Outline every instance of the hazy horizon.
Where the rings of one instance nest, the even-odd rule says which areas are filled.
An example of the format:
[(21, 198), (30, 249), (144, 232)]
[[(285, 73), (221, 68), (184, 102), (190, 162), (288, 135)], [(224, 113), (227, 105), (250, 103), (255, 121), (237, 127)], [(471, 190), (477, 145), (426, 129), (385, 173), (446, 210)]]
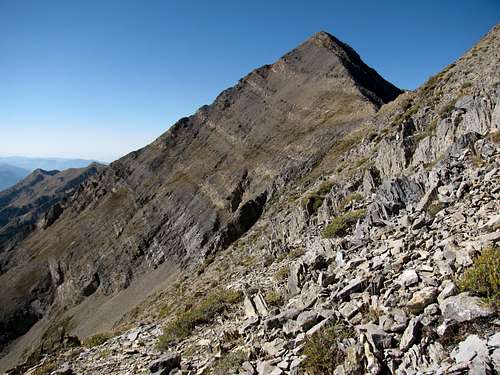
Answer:
[(32, 0), (24, 2), (0, 2), (0, 45), (3, 55), (0, 61), (0, 155), (40, 157), (82, 158), (110, 162), (153, 141), (180, 118), (194, 113), (200, 106), (211, 103), (220, 92), (257, 67), (275, 61), (319, 30), (325, 30), (352, 46), (368, 64), (389, 81), (403, 89), (414, 89), (461, 55), (479, 40), (498, 20), (500, 5), (499, 1), (458, 2), (454, 1), (406, 3), (396, 1), (336, 3), (331, 1), (287, 2), (286, 6), (279, 2), (253, 2), (251, 6), (237, 3), (189, 1), (178, 4), (156, 1), (145, 3), (133, 1), (40, 2)]

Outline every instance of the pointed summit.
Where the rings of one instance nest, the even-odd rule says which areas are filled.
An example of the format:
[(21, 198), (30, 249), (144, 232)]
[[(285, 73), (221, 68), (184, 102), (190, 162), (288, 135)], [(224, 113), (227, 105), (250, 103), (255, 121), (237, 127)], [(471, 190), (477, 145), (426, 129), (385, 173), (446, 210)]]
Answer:
[(379, 75), (376, 71), (365, 64), (359, 55), (354, 49), (331, 34), (325, 31), (319, 31), (313, 35), (292, 52), (303, 49), (305, 53), (313, 56), (317, 55), (320, 59), (329, 60), (328, 55), (335, 55), (339, 61), (341, 66), (345, 68), (347, 75), (351, 77), (358, 89), (373, 103), (379, 106), (395, 99), (402, 91)]

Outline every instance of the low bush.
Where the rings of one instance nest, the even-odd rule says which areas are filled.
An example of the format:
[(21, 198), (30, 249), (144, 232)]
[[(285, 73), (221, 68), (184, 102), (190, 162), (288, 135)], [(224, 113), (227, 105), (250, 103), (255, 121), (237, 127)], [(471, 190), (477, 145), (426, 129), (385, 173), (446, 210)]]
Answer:
[(239, 369), (242, 364), (247, 358), (246, 354), (241, 350), (237, 350), (224, 354), (223, 356), (216, 360), (212, 368), (212, 373), (216, 375), (225, 375), (233, 373)]
[(264, 299), (266, 303), (270, 306), (281, 306), (283, 302), (283, 297), (281, 293), (277, 291), (273, 290), (269, 290), (264, 296)]
[(344, 214), (333, 218), (329, 224), (325, 227), (322, 233), (323, 238), (331, 238), (339, 236), (345, 235), (350, 228), (361, 218), (365, 215), (365, 210), (354, 210), (348, 212)]
[(459, 288), (464, 291), (469, 291), (476, 295), (484, 298), (491, 304), (497, 308), (500, 307), (500, 247), (491, 246), (483, 250), (479, 256), (474, 261), (472, 266), (465, 270), (463, 276), (459, 279), (458, 284)]
[(186, 311), (180, 314), (171, 322), (163, 328), (163, 333), (158, 342), (158, 348), (163, 349), (167, 348), (169, 344), (183, 339), (189, 336), (196, 326), (212, 322), (215, 317), (223, 312), (231, 305), (240, 302), (242, 298), (242, 292), (224, 289), (221, 289), (210, 294), (201, 302), (197, 305), (193, 306)]
[(434, 200), (427, 208), (427, 212), (431, 217), (435, 217), (437, 214), (439, 212), (445, 208), (445, 204), (437, 200)]
[(288, 278), (288, 276), (289, 272), (288, 267), (282, 267), (275, 273), (274, 278), (277, 281), (282, 281)]
[(303, 349), (303, 354), (307, 357), (302, 365), (307, 374), (312, 375), (333, 375), (337, 366), (343, 363), (345, 356), (345, 352), (340, 348), (339, 343), (346, 339), (353, 337), (355, 333), (352, 327), (340, 322), (337, 322), (326, 326), (316, 333), (306, 339)]
[(107, 332), (105, 333), (99, 333), (89, 337), (84, 340), (83, 343), (84, 346), (90, 348), (101, 345), (114, 336), (111, 333)]
[(56, 368), (57, 367), (55, 362), (51, 361), (48, 361), (42, 364), (31, 372), (32, 375), (46, 375), (52, 373)]

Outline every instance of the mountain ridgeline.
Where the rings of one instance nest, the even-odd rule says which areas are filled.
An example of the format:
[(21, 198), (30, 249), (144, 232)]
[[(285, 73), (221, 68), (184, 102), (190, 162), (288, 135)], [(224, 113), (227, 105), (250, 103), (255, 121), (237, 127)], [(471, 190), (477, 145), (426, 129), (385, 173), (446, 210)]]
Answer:
[[(399, 215), (416, 216), (441, 196), (458, 169), (445, 169), (448, 161), (460, 157), (466, 166), (466, 154), (485, 155), (475, 166), (496, 177), (493, 165), (498, 162), (498, 143), (494, 142), (499, 126), (499, 29), (497, 25), (477, 46), (414, 92), (403, 92), (366, 65), (353, 49), (326, 32), (319, 32), (274, 63), (254, 70), (190, 117), (181, 119), (153, 143), (106, 166), (93, 165), (84, 170), (54, 174), (38, 171), (0, 195), (0, 285), (8, 285), (0, 296), (0, 347), (5, 351), (0, 366), (6, 368), (27, 360), (17, 371), (23, 371), (47, 356), (56, 362), (59, 351), (82, 338), (128, 324), (163, 324), (163, 319), (173, 319), (173, 315), (154, 314), (172, 286), (190, 278), (192, 296), (204, 294), (208, 284), (235, 288), (246, 295), (245, 312), (249, 317), (260, 316), (252, 329), (269, 329), (264, 318), (274, 314), (267, 308), (259, 310), (251, 285), (242, 285), (241, 278), (262, 291), (270, 284), (258, 278), (282, 262), (288, 267), (288, 280), (283, 295), (289, 305), (299, 310), (292, 321), (299, 321), (298, 314), (309, 313), (311, 326), (338, 318), (357, 329), (360, 322), (350, 321), (354, 314), (344, 314), (345, 303), (357, 311), (368, 310), (367, 299), (337, 292), (349, 283), (342, 278), (350, 273), (338, 270), (336, 283), (333, 268), (345, 265), (342, 257), (360, 260), (354, 264), (374, 268), (367, 258), (380, 253), (381, 241), (398, 240), (432, 223), (428, 218), (400, 233)], [(278, 350), (273, 355), (289, 364), (263, 370), (259, 354), (248, 355), (247, 373), (270, 374), (292, 373), (291, 363), (304, 357)], [(214, 267), (239, 251), (247, 251), (247, 256), (264, 260), (243, 271), (237, 266), (223, 269), (213, 281)], [(368, 348), (360, 361), (380, 363), (379, 374), (389, 369), (379, 352), (369, 357)], [(325, 263), (307, 263), (319, 247), (328, 253), (337, 252), (336, 256), (321, 255)], [(353, 290), (368, 293), (371, 278), (363, 274)], [(304, 257), (299, 263), (290, 263), (289, 251), (300, 247)], [(191, 371), (202, 368), (202, 354), (187, 359)], [(295, 330), (280, 338), (275, 331), (268, 341), (297, 340)], [(390, 266), (387, 276), (397, 278), (405, 262)], [(161, 356), (154, 345), (145, 345), (149, 358)], [(381, 293), (383, 280), (375, 293), (381, 301), (391, 293)], [(276, 316), (286, 311), (284, 300), (274, 311)], [(494, 211), (493, 202), (483, 211), (486, 219)], [(185, 352), (186, 348), (179, 339), (174, 350)], [(426, 286), (438, 287), (444, 274)], [(82, 364), (77, 373), (92, 373)], [(218, 361), (208, 358), (205, 362), (217, 366)], [(402, 361), (406, 369), (418, 365)], [(255, 315), (248, 311), (250, 305), (257, 308)], [(386, 310), (398, 304), (390, 300)], [(277, 318), (277, 326), (289, 318)], [(183, 308), (178, 301), (172, 311)], [(364, 272), (361, 266), (349, 272)], [(368, 336), (367, 327), (358, 330)]]

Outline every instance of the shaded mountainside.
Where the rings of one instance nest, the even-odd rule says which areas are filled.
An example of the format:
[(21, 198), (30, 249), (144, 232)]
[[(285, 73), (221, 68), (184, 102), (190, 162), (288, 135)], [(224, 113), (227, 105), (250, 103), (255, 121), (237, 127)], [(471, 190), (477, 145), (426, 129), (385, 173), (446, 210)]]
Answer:
[[(414, 92), (402, 93), (365, 65), (351, 48), (322, 31), (273, 64), (257, 69), (192, 116), (178, 121), (170, 130), (148, 146), (122, 158), (83, 182), (58, 219), (46, 230), (36, 230), (12, 251), (11, 266), (0, 277), (0, 283), (13, 287), (0, 295), (3, 344), (30, 329), (29, 324), (19, 329), (14, 324), (22, 319), (36, 325), (8, 348), (0, 366), (14, 365), (28, 346), (44, 342), (18, 374), (43, 357), (41, 368), (73, 367), (77, 373), (89, 374), (96, 370), (120, 373), (149, 373), (148, 364), (162, 355), (155, 345), (165, 323), (160, 348), (182, 353), (182, 369), (196, 373), (232, 373), (253, 374), (297, 374), (305, 359), (302, 350), (305, 338), (332, 322), (348, 327), (352, 337), (338, 344), (340, 373), (412, 373), (426, 366), (434, 372), (449, 361), (449, 348), (436, 341), (437, 324), (442, 323), (447, 298), (459, 292), (448, 285), (472, 263), (473, 255), (500, 238), (494, 216), (498, 209), (498, 130), (500, 126), (499, 55), (500, 27), (496, 27), (465, 55)], [(114, 328), (124, 330), (139, 325), (96, 349), (67, 349), (82, 337)], [(242, 308), (228, 306), (238, 298), (209, 295), (216, 285), (247, 296)], [(462, 295), (459, 307), (489, 319), (496, 314), (490, 308), (479, 308)], [(185, 272), (162, 290), (133, 289), (148, 282), (162, 282), (177, 271)], [(455, 318), (451, 306), (444, 315), (451, 327)], [(152, 372), (175, 361), (166, 359), (150, 368)], [(220, 363), (228, 355), (232, 369)], [(489, 335), (493, 328), (489, 320), (484, 331)], [(52, 350), (67, 348), (62, 357)], [(96, 323), (107, 312), (107, 322)], [(423, 289), (428, 295), (414, 294)]]
[(0, 191), (8, 188), (14, 185), (28, 174), (29, 172), (28, 170), (11, 165), (4, 163), (0, 162)]

